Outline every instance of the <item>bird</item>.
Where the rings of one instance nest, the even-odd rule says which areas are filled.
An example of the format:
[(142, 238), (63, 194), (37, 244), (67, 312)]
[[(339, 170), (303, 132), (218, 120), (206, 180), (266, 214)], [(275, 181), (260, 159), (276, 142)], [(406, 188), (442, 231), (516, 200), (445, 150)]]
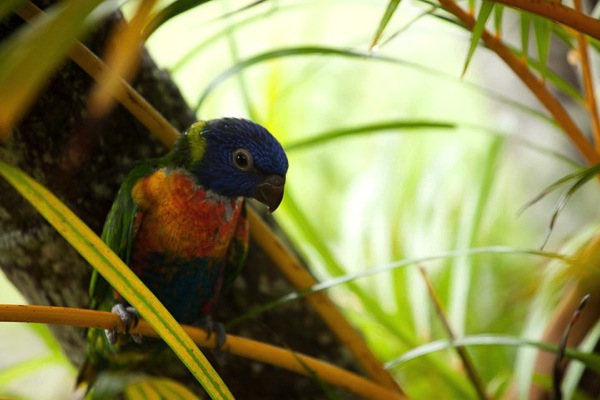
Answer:
[[(266, 128), (247, 119), (233, 118), (220, 118), (195, 123), (177, 139), (170, 151), (163, 157), (140, 162), (134, 166), (121, 185), (105, 221), (101, 238), (147, 286), (179, 323), (203, 326), (217, 334), (217, 343), (222, 344), (225, 334), (221, 324), (212, 321), (211, 314), (220, 294), (229, 288), (243, 267), (248, 249), (249, 226), (246, 214), (246, 199), (254, 199), (267, 206), (269, 212), (275, 211), (282, 201), (289, 162), (282, 146)], [(77, 379), (77, 385), (85, 384), (89, 389), (102, 371), (134, 370), (139, 366), (154, 361), (160, 370), (163, 366), (163, 353), (169, 349), (162, 342), (110, 330), (88, 329), (86, 358)], [(95, 270), (91, 278), (89, 308), (99, 310), (110, 310), (120, 317), (127, 329), (137, 322), (137, 312)]]

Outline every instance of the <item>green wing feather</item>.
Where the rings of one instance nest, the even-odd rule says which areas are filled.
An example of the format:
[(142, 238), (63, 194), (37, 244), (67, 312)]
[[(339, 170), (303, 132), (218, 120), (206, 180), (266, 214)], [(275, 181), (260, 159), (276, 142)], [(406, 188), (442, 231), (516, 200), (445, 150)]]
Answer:
[[(101, 238), (124, 262), (128, 264), (131, 253), (132, 242), (135, 236), (134, 223), (137, 213), (142, 211), (133, 201), (130, 192), (138, 180), (151, 173), (162, 164), (160, 160), (151, 160), (137, 165), (129, 174), (121, 186), (106, 219), (102, 233)], [(86, 334), (88, 341), (88, 356), (77, 377), (77, 386), (86, 381), (89, 385), (96, 380), (99, 372), (106, 368), (109, 362), (106, 353), (114, 353), (113, 345), (109, 343), (105, 335), (96, 329), (88, 329)], [(112, 290), (109, 284), (95, 269), (91, 277), (89, 292), (89, 309), (109, 310), (113, 306), (114, 298)]]
[[(148, 175), (158, 168), (161, 164), (161, 160), (151, 160), (136, 165), (129, 174), (121, 186), (105, 222), (101, 238), (128, 266), (129, 264), (132, 247), (132, 243), (135, 236), (134, 227), (136, 215), (140, 210), (138, 206), (132, 201), (131, 192), (138, 180)], [(89, 292), (89, 309), (110, 308), (112, 305), (112, 292), (110, 286), (106, 280), (94, 270), (91, 278)], [(107, 304), (102, 304), (108, 301), (111, 302)]]

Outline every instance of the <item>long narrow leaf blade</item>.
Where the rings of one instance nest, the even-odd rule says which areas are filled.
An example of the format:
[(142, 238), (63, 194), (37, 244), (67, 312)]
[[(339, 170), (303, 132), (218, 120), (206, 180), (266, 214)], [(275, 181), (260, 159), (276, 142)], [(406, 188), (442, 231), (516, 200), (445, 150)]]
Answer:
[(521, 42), (522, 52), (526, 63), (529, 58), (529, 42), (530, 30), (531, 18), (530, 14), (526, 13), (520, 13), (520, 28)]
[(490, 17), (491, 13), (495, 6), (494, 2), (483, 0), (476, 21), (476, 23), (473, 29), (470, 46), (465, 63), (462, 74), (463, 77), (467, 70), (469, 65), (478, 43), (482, 35), (485, 28), (486, 23)]
[[(440, 340), (428, 343), (411, 350), (396, 359), (385, 364), (386, 368), (390, 369), (398, 366), (419, 357), (439, 351), (458, 346), (511, 346), (518, 347), (525, 346), (534, 347), (547, 352), (555, 353), (558, 347), (557, 345), (540, 342), (517, 337), (500, 335), (474, 335), (454, 340)], [(597, 371), (600, 371), (600, 356), (571, 349), (567, 349), (565, 353), (568, 357), (582, 362), (587, 366)]]
[[(289, 57), (305, 57), (310, 56), (339, 57), (361, 61), (367, 59), (374, 62), (382, 62), (413, 69), (429, 76), (445, 80), (456, 81), (457, 77), (429, 67), (425, 65), (398, 58), (376, 55), (369, 53), (333, 47), (317, 46), (299, 46), (295, 47), (285, 47), (263, 52), (238, 62), (222, 72), (207, 85), (193, 109), (197, 113), (207, 99), (223, 82), (250, 67), (273, 60), (282, 59)], [(499, 93), (473, 83), (462, 81), (463, 86), (480, 93), (522, 112), (532, 115), (541, 120), (554, 124), (553, 120), (543, 113)]]
[(0, 174), (35, 207), (46, 220), (101, 274), (144, 318), (167, 343), (203, 386), (213, 399), (233, 399), (232, 395), (221, 379), (192, 340), (154, 295), (120, 259), (102, 242), (100, 238), (50, 192), (17, 168), (0, 161)]
[(419, 121), (401, 120), (381, 123), (334, 130), (322, 133), (285, 146), (286, 151), (296, 150), (312, 146), (321, 144), (328, 141), (343, 137), (383, 131), (406, 130), (433, 129), (446, 130), (455, 129), (457, 125), (449, 122), (425, 121)]
[(536, 42), (538, 57), (538, 61), (540, 65), (540, 71), (543, 78), (545, 78), (547, 69), (547, 63), (549, 52), (552, 27), (551, 26), (552, 22), (546, 18), (535, 16), (533, 16), (533, 24)]
[(144, 36), (148, 37), (162, 25), (169, 20), (185, 12), (210, 1), (211, 0), (176, 0), (156, 13), (148, 22), (144, 30)]
[(553, 231), (558, 217), (566, 205), (569, 199), (580, 189), (593, 178), (600, 174), (600, 164), (597, 164), (589, 168), (584, 169), (579, 175), (577, 180), (560, 198), (555, 206), (549, 225), (548, 232), (542, 247), (544, 247)]
[(397, 8), (400, 3), (400, 0), (390, 0), (383, 16), (382, 17), (377, 30), (371, 43), (369, 47), (369, 51), (375, 51), (377, 48), (382, 36), (384, 31), (395, 12)]
[(500, 4), (496, 4), (496, 6), (494, 10), (494, 26), (496, 34), (496, 35), (501, 36), (502, 34), (502, 26), (504, 11), (504, 5)]
[(235, 319), (235, 323), (247, 318), (254, 317), (273, 308), (278, 305), (305, 297), (313, 293), (330, 289), (337, 286), (356, 281), (360, 279), (379, 274), (388, 273), (396, 269), (405, 268), (411, 265), (424, 264), (432, 261), (484, 254), (499, 254), (532, 256), (558, 260), (568, 263), (574, 262), (572, 259), (562, 254), (530, 249), (524, 249), (502, 246), (491, 246), (489, 247), (483, 247), (450, 251), (430, 256), (405, 259), (391, 262), (387, 264), (372, 267), (358, 272), (346, 274), (320, 282), (305, 290), (290, 293), (272, 302), (256, 308), (250, 311), (243, 316)]
[(151, 398), (160, 398), (167, 399), (174, 398), (184, 400), (195, 400), (199, 398), (185, 387), (175, 381), (169, 379), (153, 377), (150, 377), (145, 379), (141, 379), (128, 385), (125, 389), (125, 393), (127, 400), (145, 400)]
[(600, 173), (600, 164), (597, 164), (592, 167), (582, 168), (561, 178), (553, 183), (547, 187), (539, 194), (535, 198), (531, 200), (523, 206), (519, 212), (521, 213), (527, 208), (536, 203), (546, 196), (550, 193), (569, 182), (575, 180), (576, 184), (569, 190), (573, 190), (574, 186), (578, 190), (578, 184), (584, 183), (590, 180), (591, 178)]

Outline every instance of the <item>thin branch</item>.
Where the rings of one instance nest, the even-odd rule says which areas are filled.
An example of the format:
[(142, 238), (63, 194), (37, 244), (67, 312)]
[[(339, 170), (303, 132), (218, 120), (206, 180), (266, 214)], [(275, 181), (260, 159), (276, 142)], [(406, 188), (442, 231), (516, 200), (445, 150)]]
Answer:
[[(488, 30), (484, 30), (481, 37), (486, 46), (496, 53), (513, 71), (538, 99), (550, 113), (584, 158), (590, 165), (597, 164), (600, 160), (600, 155), (595, 150), (584, 134), (561, 104), (550, 92), (542, 80), (541, 80), (534, 75), (523, 60), (519, 58), (507, 47), (502, 42), (499, 38), (492, 34)], [(471, 31), (475, 25), (475, 21), (473, 17), (459, 6), (454, 0), (439, 0), (442, 7), (455, 16)]]
[(535, 14), (549, 19), (567, 26), (575, 30), (588, 35), (596, 39), (600, 40), (600, 21), (584, 14), (572, 8), (564, 6), (560, 1), (550, 0), (541, 0), (537, 1), (527, 0), (491, 0), (491, 1), (502, 4)]
[[(466, 372), (480, 398), (485, 399), (489, 398), (485, 390), (485, 386), (479, 375), (471, 358), (466, 348), (462, 346), (454, 346), (454, 348), (458, 354), (462, 362)], [(450, 340), (454, 342), (457, 338), (452, 328), (434, 288), (429, 279), (425, 269), (421, 264), (418, 268), (426, 286), (429, 295), (433, 303), (440, 320)]]
[[(600, 119), (599, 117), (595, 92), (588, 48), (588, 40), (585, 34), (581, 33), (580, 31), (576, 31), (575, 34), (577, 38), (583, 79), (583, 84), (585, 92), (586, 105), (591, 117), (592, 132), (595, 144), (596, 151), (600, 151)], [(574, 0), (575, 9), (580, 12), (582, 9), (581, 0)]]
[[(312, 377), (316, 376), (332, 385), (344, 388), (362, 398), (377, 399), (405, 399), (402, 394), (388, 389), (360, 376), (318, 359), (299, 353), (267, 344), (227, 334), (224, 351), (229, 353), (244, 357), (285, 369), (304, 376)], [(24, 305), (0, 305), (0, 322), (22, 322), (67, 325), (83, 328), (112, 329), (116, 323), (121, 331), (125, 330), (119, 317), (113, 313), (74, 308)], [(206, 331), (196, 327), (182, 326), (198, 346), (210, 348), (215, 348), (217, 339), (215, 334), (208, 340)], [(129, 333), (138, 334), (150, 337), (158, 337), (155, 331), (144, 320), (140, 320), (137, 326), (131, 329)]]

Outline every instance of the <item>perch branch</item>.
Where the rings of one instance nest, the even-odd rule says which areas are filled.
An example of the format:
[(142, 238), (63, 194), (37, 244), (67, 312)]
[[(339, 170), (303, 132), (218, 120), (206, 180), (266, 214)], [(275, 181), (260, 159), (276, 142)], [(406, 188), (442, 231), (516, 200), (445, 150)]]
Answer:
[[(321, 360), (286, 349), (231, 335), (227, 335), (224, 350), (230, 353), (289, 370), (301, 375), (311, 377), (315, 376), (331, 384), (345, 389), (363, 398), (378, 399), (404, 399), (402, 394), (383, 387), (362, 377)], [(19, 305), (0, 305), (0, 322), (23, 322), (68, 325), (83, 328), (112, 329), (116, 323), (121, 331), (126, 330), (119, 317), (114, 313), (62, 307)], [(211, 339), (207, 339), (206, 330), (189, 326), (182, 326), (198, 346), (216, 348), (216, 335), (211, 335)], [(155, 331), (144, 320), (140, 320), (137, 326), (130, 329), (130, 333), (141, 334), (145, 336), (158, 337)]]
[[(597, 104), (593, 80), (593, 76), (591, 66), (588, 48), (588, 40), (586, 36), (579, 31), (575, 31), (578, 43), (578, 50), (580, 58), (581, 71), (582, 73), (586, 104), (591, 117), (592, 132), (596, 151), (600, 151), (600, 121), (598, 113)], [(582, 9), (581, 0), (574, 0), (574, 5), (576, 10), (581, 12)]]

